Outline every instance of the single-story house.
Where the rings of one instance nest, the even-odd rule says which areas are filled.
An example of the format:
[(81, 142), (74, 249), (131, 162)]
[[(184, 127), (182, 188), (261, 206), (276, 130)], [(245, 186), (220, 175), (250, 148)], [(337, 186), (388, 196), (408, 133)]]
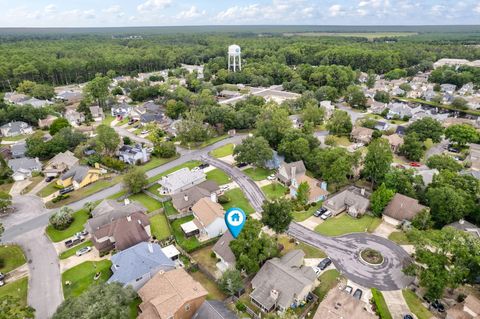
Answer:
[(81, 101), (83, 97), (83, 95), (81, 91), (77, 91), (70, 90), (66, 91), (63, 91), (57, 94), (56, 99), (64, 101), (67, 105), (76, 103)]
[(235, 268), (236, 259), (229, 245), (233, 238), (232, 234), (228, 231), (226, 231), (215, 244), (212, 249), (216, 256), (219, 260), (216, 265), (218, 269), (222, 272), (226, 271), (226, 270)]
[(238, 319), (237, 315), (230, 310), (226, 307), (224, 302), (216, 300), (206, 300), (201, 306), (198, 310), (193, 316), (192, 319)]
[(64, 115), (64, 118), (67, 119), (70, 124), (75, 127), (80, 126), (84, 121), (85, 123), (85, 116), (84, 114), (72, 109), (70, 109), (66, 111)]
[(385, 208), (383, 212), (383, 220), (386, 222), (395, 226), (400, 225), (404, 220), (412, 221), (415, 216), (421, 211), (428, 207), (419, 204), (418, 200), (398, 193), (397, 192), (389, 203)]
[(369, 144), (372, 139), (372, 137), (374, 130), (368, 128), (362, 127), (354, 127), (350, 135), (351, 139), (355, 142), (358, 143)]
[(312, 268), (303, 265), (305, 253), (301, 250), (292, 250), (280, 258), (275, 257), (266, 261), (262, 267), (252, 280), (251, 283), (253, 290), (250, 295), (251, 301), (264, 312), (270, 312), (276, 310), (281, 311), (285, 311), (293, 305), (298, 305), (306, 299), (308, 294), (315, 288), (316, 275)]
[(134, 165), (138, 163), (145, 163), (149, 161), (150, 157), (148, 153), (146, 148), (142, 148), (142, 146), (137, 144), (137, 145), (132, 146), (128, 145), (124, 145), (119, 149), (117, 153), (120, 160), (128, 164)]
[(35, 108), (40, 108), (53, 104), (53, 103), (47, 100), (41, 100), (33, 97), (21, 102), (17, 103), (18, 105), (22, 106), (29, 105)]
[(107, 283), (117, 282), (122, 284), (124, 286), (131, 286), (136, 292), (139, 289), (159, 271), (169, 271), (175, 269), (175, 263), (163, 253), (160, 245), (146, 242), (141, 242), (115, 254), (111, 258), (112, 264), (111, 268), (113, 275), (108, 279)]
[(387, 108), (387, 104), (382, 102), (380, 102), (373, 100), (370, 109), (370, 111), (375, 114), (382, 114), (385, 109)]
[(289, 186), (290, 194), (291, 198), (296, 198), (299, 187), (301, 183), (306, 182), (309, 186), (309, 190), (308, 203), (315, 203), (326, 199), (329, 193), (327, 190), (327, 183), (324, 181), (320, 182), (314, 178), (310, 177), (305, 174), (303, 174), (293, 179)]
[(30, 134), (34, 133), (32, 127), (28, 124), (24, 122), (20, 121), (15, 121), (6, 124), (0, 127), (0, 131), (3, 137), (14, 137), (20, 135)]
[(206, 240), (220, 236), (226, 232), (227, 228), (224, 217), (225, 212), (220, 204), (214, 201), (216, 198), (216, 196), (211, 196), (215, 198), (205, 197), (201, 199), (193, 205), (192, 210), (194, 217), (194, 222), (197, 226), (199, 230), (199, 237)]
[(456, 89), (456, 85), (452, 84), (445, 83), (440, 85), (441, 91), (442, 92), (450, 94), (452, 94), (454, 93)]
[(386, 122), (380, 121), (376, 121), (374, 129), (375, 128), (377, 130), (381, 131), (385, 131), (389, 128), (389, 124)]
[(172, 195), (171, 197), (173, 206), (178, 212), (183, 213), (190, 211), (193, 205), (197, 202), (202, 198), (211, 196), (219, 190), (219, 186), (215, 181), (207, 180), (203, 182), (185, 190)]
[(12, 104), (16, 104), (20, 103), (29, 99), (30, 98), (26, 95), (21, 93), (13, 92), (6, 92), (4, 95), (4, 101)]
[(91, 113), (92, 117), (94, 121), (99, 122), (103, 121), (104, 118), (105, 120), (105, 116), (103, 110), (100, 106), (90, 106), (89, 109)]
[(139, 304), (140, 312), (137, 319), (163, 319), (192, 318), (204, 302), (208, 293), (202, 285), (196, 281), (182, 268), (178, 268), (167, 272), (159, 272), (137, 292), (143, 303)]
[(142, 205), (136, 202), (130, 202), (128, 199), (123, 202), (118, 202), (115, 200), (105, 199), (91, 211), (92, 218), (88, 219), (85, 227), (87, 231), (91, 233), (101, 227), (115, 220), (120, 218), (124, 218), (136, 212), (145, 213), (147, 212), (147, 209)]
[(21, 158), (25, 157), (25, 154), (27, 150), (26, 142), (25, 141), (21, 141), (11, 145), (11, 154), (12, 158)]
[(392, 152), (397, 153), (399, 152), (401, 146), (403, 145), (404, 141), (403, 137), (402, 137), (398, 134), (394, 134), (383, 137), (387, 139), (389, 144), (392, 151)]
[(288, 163), (284, 163), (279, 169), (276, 175), (277, 179), (282, 183), (288, 186), (291, 182), (293, 178), (295, 178), (299, 176), (305, 175), (306, 171), (305, 165), (304, 165), (303, 161), (298, 161), (296, 162)]
[(161, 178), (158, 182), (161, 186), (161, 193), (166, 194), (174, 194), (185, 190), (191, 187), (199, 184), (206, 180), (206, 176), (203, 170), (191, 170), (185, 167), (178, 170)]
[(447, 227), (452, 227), (458, 230), (463, 231), (472, 235), (475, 237), (480, 239), (480, 227), (477, 226), (463, 219), (461, 219), (458, 221), (447, 225)]
[(132, 106), (127, 103), (122, 103), (111, 108), (111, 115), (119, 118), (123, 118), (129, 116), (132, 111)]
[(58, 117), (52, 115), (48, 115), (45, 119), (39, 119), (38, 122), (38, 127), (41, 128), (47, 128), (51, 126), (51, 125)]
[(323, 203), (323, 207), (327, 208), (334, 216), (339, 214), (345, 211), (353, 217), (358, 217), (364, 214), (369, 206), (369, 198), (370, 194), (363, 189), (353, 186), (351, 186), (337, 193), (329, 198)]
[(124, 250), (133, 246), (141, 242), (145, 242), (149, 240), (151, 235), (150, 228), (150, 222), (148, 217), (145, 213), (138, 212), (133, 213), (133, 214), (120, 218), (114, 220), (108, 224), (104, 225), (93, 231), (92, 236), (92, 243), (99, 252), (107, 252), (113, 249), (120, 250)]
[(446, 311), (446, 319), (476, 319), (480, 318), (480, 300), (476, 297), (472, 295), (468, 295), (466, 299), (461, 303), (459, 303), (454, 306), (450, 308)]
[(55, 177), (59, 174), (63, 173), (68, 170), (75, 166), (79, 164), (79, 159), (75, 157), (73, 153), (68, 150), (62, 153), (59, 153), (49, 160), (46, 166), (43, 171), (46, 176), (51, 176)]
[(12, 159), (8, 161), (8, 165), (13, 172), (12, 178), (16, 181), (21, 181), (27, 179), (31, 177), (33, 172), (40, 172), (42, 168), (42, 164), (38, 158), (33, 158), (23, 157), (25, 158)]
[(100, 179), (101, 174), (102, 176), (102, 170), (83, 165), (75, 165), (66, 172), (57, 180), (57, 184), (62, 187), (67, 187), (73, 185), (74, 189), (78, 189), (88, 185), (95, 182)]

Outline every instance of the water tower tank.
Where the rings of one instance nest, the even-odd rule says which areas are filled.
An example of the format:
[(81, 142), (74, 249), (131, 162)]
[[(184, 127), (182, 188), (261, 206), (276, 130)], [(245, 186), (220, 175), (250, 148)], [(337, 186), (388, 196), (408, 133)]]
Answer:
[(239, 45), (233, 44), (228, 47), (228, 69), (234, 71), (241, 70), (241, 50)]
[(240, 46), (233, 44), (228, 47), (228, 51), (229, 55), (240, 55), (241, 51)]

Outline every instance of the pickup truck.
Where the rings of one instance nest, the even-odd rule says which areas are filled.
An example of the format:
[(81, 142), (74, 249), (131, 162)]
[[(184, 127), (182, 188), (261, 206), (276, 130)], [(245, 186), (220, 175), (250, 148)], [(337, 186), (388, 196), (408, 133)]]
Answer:
[(74, 246), (84, 241), (86, 239), (82, 236), (78, 236), (76, 237), (68, 240), (64, 242), (66, 248), (69, 248)]

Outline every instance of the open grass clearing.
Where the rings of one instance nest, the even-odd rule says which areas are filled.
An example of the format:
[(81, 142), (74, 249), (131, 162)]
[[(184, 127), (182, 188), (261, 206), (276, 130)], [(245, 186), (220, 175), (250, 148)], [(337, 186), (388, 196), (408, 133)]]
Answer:
[(267, 179), (267, 177), (273, 173), (273, 170), (269, 170), (269, 169), (255, 167), (251, 167), (244, 170), (242, 172), (251, 178), (255, 181), (259, 181)]
[(278, 182), (274, 182), (270, 184), (262, 187), (261, 188), (261, 189), (267, 198), (267, 199), (271, 200), (275, 200), (284, 197), (288, 189), (284, 186)]
[[(97, 262), (87, 261), (82, 263), (62, 273), (62, 281), (63, 291), (65, 299), (71, 296), (78, 296), (86, 290), (90, 286), (94, 284), (102, 284), (108, 280), (112, 273), (110, 269), (112, 264), (110, 260), (102, 260)], [(100, 277), (95, 282), (94, 277), (97, 272), (101, 273)]]
[(196, 249), (200, 244), (200, 243), (196, 237), (194, 236), (187, 238), (186, 238), (184, 233), (182, 229), (181, 230), (181, 225), (194, 219), (194, 217), (192, 216), (186, 216), (188, 217), (181, 218), (176, 220), (172, 222), (171, 226), (177, 243), (184, 249), (188, 252), (190, 252)]
[(3, 265), (0, 269), (0, 272), (7, 273), (25, 264), (26, 260), (24, 253), (20, 246), (16, 245), (2, 245), (0, 248), (0, 260), (3, 260)]
[(233, 154), (234, 146), (234, 144), (230, 143), (216, 149), (210, 152), (211, 157), (220, 158)]
[(150, 223), (152, 236), (155, 236), (156, 239), (161, 240), (168, 238), (171, 234), (171, 233), (166, 216), (163, 214), (158, 214), (156, 215), (151, 217), (150, 219)]
[(152, 212), (161, 208), (162, 208), (162, 204), (160, 202), (144, 193), (138, 193), (128, 197), (131, 201), (135, 201), (141, 204), (146, 208), (147, 208), (148, 212)]
[(63, 230), (57, 230), (52, 227), (54, 226), (48, 225), (46, 229), (46, 232), (51, 241), (55, 242), (59, 242), (73, 236), (76, 233), (82, 231), (84, 228), (84, 226), (89, 217), (89, 213), (85, 210), (81, 209), (73, 214), (74, 221), (72, 223), (67, 229)]
[(372, 232), (381, 224), (381, 219), (367, 215), (365, 215), (360, 218), (354, 218), (345, 213), (339, 215), (328, 219), (316, 227), (315, 231), (323, 235), (330, 236), (337, 236), (351, 233), (360, 232)]
[(428, 319), (433, 318), (433, 314), (425, 307), (423, 305), (421, 301), (416, 294), (412, 291), (408, 289), (403, 289), (402, 292), (404, 298), (411, 312), (419, 319)]
[(222, 205), (225, 210), (227, 210), (232, 207), (238, 207), (242, 209), (247, 215), (254, 213), (254, 210), (243, 193), (241, 189), (237, 188), (235, 188), (224, 193), (224, 195), (228, 197), (231, 200), (227, 203)]
[(222, 185), (230, 183), (231, 181), (230, 177), (223, 171), (219, 169), (214, 169), (206, 173), (206, 176), (207, 180), (211, 180), (215, 182), (219, 185)]

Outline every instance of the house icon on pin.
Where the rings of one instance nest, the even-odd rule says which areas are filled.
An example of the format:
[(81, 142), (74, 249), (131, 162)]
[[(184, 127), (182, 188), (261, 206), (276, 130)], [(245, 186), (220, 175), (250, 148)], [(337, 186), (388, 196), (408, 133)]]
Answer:
[(234, 213), (236, 214), (231, 215), (231, 218), (232, 222), (238, 222), (240, 221), (240, 217), (238, 213)]

